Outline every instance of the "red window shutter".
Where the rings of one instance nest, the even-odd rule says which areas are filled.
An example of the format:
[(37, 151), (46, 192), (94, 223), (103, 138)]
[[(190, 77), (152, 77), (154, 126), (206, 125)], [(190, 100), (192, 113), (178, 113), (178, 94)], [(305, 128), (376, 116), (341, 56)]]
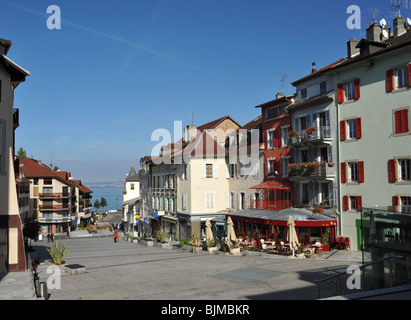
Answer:
[(411, 87), (411, 64), (408, 64), (408, 86)]
[(393, 90), (393, 70), (391, 69), (386, 71), (386, 88), (387, 92), (392, 92)]
[(393, 201), (392, 199), (393, 205), (394, 206), (398, 206), (399, 204), (399, 197), (397, 196), (393, 196)]
[(344, 120), (340, 121), (340, 139), (341, 141), (345, 141), (346, 139), (346, 122), (347, 121)]
[(390, 161), (389, 159), (389, 172), (390, 182), (395, 182), (397, 181), (396, 172), (396, 161), (395, 159), (391, 159)]
[(343, 199), (343, 206), (345, 211), (349, 210), (349, 204), (348, 206), (349, 201), (349, 197), (348, 196), (344, 196)]
[(347, 181), (346, 168), (346, 164), (347, 163), (343, 162), (341, 164), (341, 181), (342, 183), (346, 183)]
[(359, 161), (358, 164), (359, 181), (361, 183), (363, 183), (365, 181), (364, 178), (364, 161)]
[(403, 111), (402, 109), (401, 120), (401, 128), (403, 133), (405, 133), (409, 132), (409, 111), (408, 109), (404, 109)]
[(360, 99), (360, 79), (355, 79), (354, 83), (355, 89), (355, 99)]
[(339, 83), (337, 86), (338, 103), (343, 103), (344, 101), (344, 87), (343, 83)]
[(362, 122), (361, 118), (357, 118), (356, 121), (356, 135), (357, 139), (361, 139), (362, 137)]
[(357, 211), (361, 211), (362, 207), (363, 207), (362, 202), (362, 196), (358, 196), (357, 199)]
[(399, 111), (395, 111), (395, 133), (397, 133), (397, 134), (402, 132), (402, 115), (401, 110)]

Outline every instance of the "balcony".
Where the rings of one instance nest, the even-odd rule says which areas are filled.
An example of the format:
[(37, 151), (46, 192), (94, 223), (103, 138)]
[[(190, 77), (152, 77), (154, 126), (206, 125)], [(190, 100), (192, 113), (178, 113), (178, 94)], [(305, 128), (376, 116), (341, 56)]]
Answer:
[(295, 135), (291, 137), (291, 146), (295, 147), (302, 146), (309, 144), (328, 144), (332, 141), (331, 126), (323, 126), (318, 128), (314, 127), (309, 128), (299, 133), (294, 131)]
[(304, 163), (289, 164), (288, 168), (288, 178), (293, 181), (301, 179), (314, 178), (312, 179), (320, 178), (335, 177), (335, 163), (319, 162), (308, 162)]
[(42, 198), (47, 198), (52, 199), (56, 198), (58, 199), (65, 198), (69, 198), (69, 194), (67, 193), (39, 193), (39, 197)]
[(276, 200), (278, 201), (262, 199), (258, 199), (256, 200), (251, 200), (250, 205), (250, 209), (255, 209), (270, 210), (277, 211), (285, 209), (292, 207), (292, 203), (291, 200)]
[(53, 210), (51, 211), (68, 210), (69, 208), (69, 204), (64, 204), (62, 205), (40, 205), (39, 208), (40, 211)]

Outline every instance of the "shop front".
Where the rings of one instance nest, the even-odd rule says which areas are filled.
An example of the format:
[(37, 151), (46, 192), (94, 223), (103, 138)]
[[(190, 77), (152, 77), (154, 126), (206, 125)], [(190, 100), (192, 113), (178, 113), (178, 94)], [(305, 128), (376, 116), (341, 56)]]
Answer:
[(321, 214), (313, 213), (308, 209), (290, 208), (280, 211), (256, 210), (245, 210), (229, 214), (233, 222), (237, 238), (241, 238), (254, 244), (259, 246), (261, 239), (279, 244), (282, 242), (287, 243), (287, 223), (290, 215), (294, 220), (297, 234), (300, 245), (313, 245), (318, 242), (322, 244), (323, 251), (329, 251), (332, 246), (335, 242), (337, 220)]

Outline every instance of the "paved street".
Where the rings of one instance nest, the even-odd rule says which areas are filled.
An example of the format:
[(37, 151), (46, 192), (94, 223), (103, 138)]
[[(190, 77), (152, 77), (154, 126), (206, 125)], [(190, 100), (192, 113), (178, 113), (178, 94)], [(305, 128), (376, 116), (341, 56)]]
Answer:
[[(301, 259), (275, 256), (261, 257), (237, 256), (222, 254), (210, 254), (205, 251), (195, 255), (187, 250), (149, 247), (120, 240), (118, 243), (114, 243), (112, 238), (91, 238), (89, 239), (78, 239), (60, 240), (71, 250), (65, 259), (67, 264), (78, 264), (86, 266), (86, 273), (77, 275), (62, 273), (61, 289), (49, 289), (50, 300), (104, 299), (181, 300), (197, 300), (300, 299), (318, 299), (318, 290), (313, 281), (336, 273), (345, 271), (348, 265), (360, 264), (358, 252), (342, 252), (339, 260), (337, 252), (328, 259), (323, 258)], [(48, 257), (45, 248), (50, 243), (44, 242), (35, 244), (39, 256)], [(38, 268), (41, 281), (46, 281), (50, 274), (46, 273), (47, 265), (42, 263)], [(323, 290), (322, 295), (327, 296), (327, 290)], [(331, 286), (328, 292), (334, 292)], [(353, 262), (347, 260), (358, 260)]]

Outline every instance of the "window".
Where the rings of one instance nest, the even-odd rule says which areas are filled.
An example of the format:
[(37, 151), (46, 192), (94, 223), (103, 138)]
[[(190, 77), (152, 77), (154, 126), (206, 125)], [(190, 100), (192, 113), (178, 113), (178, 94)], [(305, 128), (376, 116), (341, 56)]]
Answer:
[(133, 190), (134, 190), (134, 183), (133, 183), (130, 185), (130, 189)]
[(206, 178), (212, 178), (213, 176), (213, 165), (211, 164), (206, 164)]
[(395, 81), (396, 87), (397, 89), (407, 87), (409, 86), (408, 71), (408, 66), (404, 66), (406, 67), (402, 67), (395, 70)]
[(396, 90), (401, 88), (405, 88), (410, 87), (411, 83), (411, 64), (408, 64), (408, 65), (400, 67), (396, 69), (391, 69), (386, 71), (386, 90), (387, 92), (391, 92), (395, 89)]
[(242, 192), (239, 194), (240, 198), (239, 202), (240, 206), (239, 210), (244, 210), (246, 207), (246, 197), (245, 193)]
[(362, 207), (362, 196), (344, 196), (343, 198), (343, 202), (344, 210), (347, 211), (351, 210), (356, 211), (361, 211)]
[(187, 208), (187, 193), (185, 192), (183, 193), (182, 194), (182, 210), (186, 210)]
[(275, 107), (267, 109), (266, 118), (266, 120), (273, 119), (279, 116), (284, 113), (286, 112), (285, 106), (281, 106), (279, 107)]
[(342, 141), (360, 139), (362, 138), (362, 122), (361, 118), (358, 118), (354, 119), (342, 120), (340, 123), (340, 140)]
[(282, 127), (281, 130), (281, 135), (282, 141), (281, 139), (282, 146), (287, 146), (289, 143), (289, 139), (290, 139), (288, 135), (289, 126), (285, 126), (287, 127)]
[(360, 97), (360, 79), (354, 79), (356, 80), (346, 82), (344, 83), (340, 83), (337, 85), (337, 89), (338, 103), (342, 103), (345, 101), (349, 101), (358, 100)]
[(363, 183), (365, 181), (364, 176), (364, 162), (362, 161), (353, 161), (351, 162), (342, 162), (341, 165), (341, 181), (342, 183), (353, 182)]
[(405, 133), (409, 133), (409, 109), (401, 109), (403, 110), (398, 110), (394, 111), (394, 119), (395, 133), (398, 134)]
[(411, 179), (411, 159), (400, 159), (398, 160), (399, 170), (399, 180), (402, 181), (410, 181)]
[(43, 189), (43, 193), (48, 194), (54, 193), (53, 192), (53, 188), (51, 187), (44, 187)]
[(301, 90), (301, 100), (307, 99), (307, 95), (308, 97), (307, 93), (307, 89), (305, 88)]
[(353, 182), (357, 182), (358, 180), (358, 163), (354, 162), (352, 163), (348, 163), (349, 172), (348, 173), (348, 181)]
[(287, 157), (283, 157), (282, 160), (282, 175), (283, 177), (287, 177), (288, 175), (288, 167), (290, 163), (290, 158), (289, 156)]
[(44, 181), (44, 185), (51, 185), (52, 183), (52, 179), (50, 178), (45, 178)]
[(403, 196), (399, 197), (400, 199), (400, 205), (407, 206), (411, 206), (411, 196)]
[(274, 163), (275, 159), (268, 159), (267, 164), (268, 175), (274, 175)]
[(206, 192), (205, 195), (205, 209), (208, 210), (214, 210), (215, 208), (215, 192)]
[(268, 130), (267, 133), (267, 149), (271, 149), (275, 148), (274, 141), (274, 130)]
[(327, 92), (327, 88), (326, 81), (324, 81), (320, 83), (320, 93), (321, 95), (326, 93)]

